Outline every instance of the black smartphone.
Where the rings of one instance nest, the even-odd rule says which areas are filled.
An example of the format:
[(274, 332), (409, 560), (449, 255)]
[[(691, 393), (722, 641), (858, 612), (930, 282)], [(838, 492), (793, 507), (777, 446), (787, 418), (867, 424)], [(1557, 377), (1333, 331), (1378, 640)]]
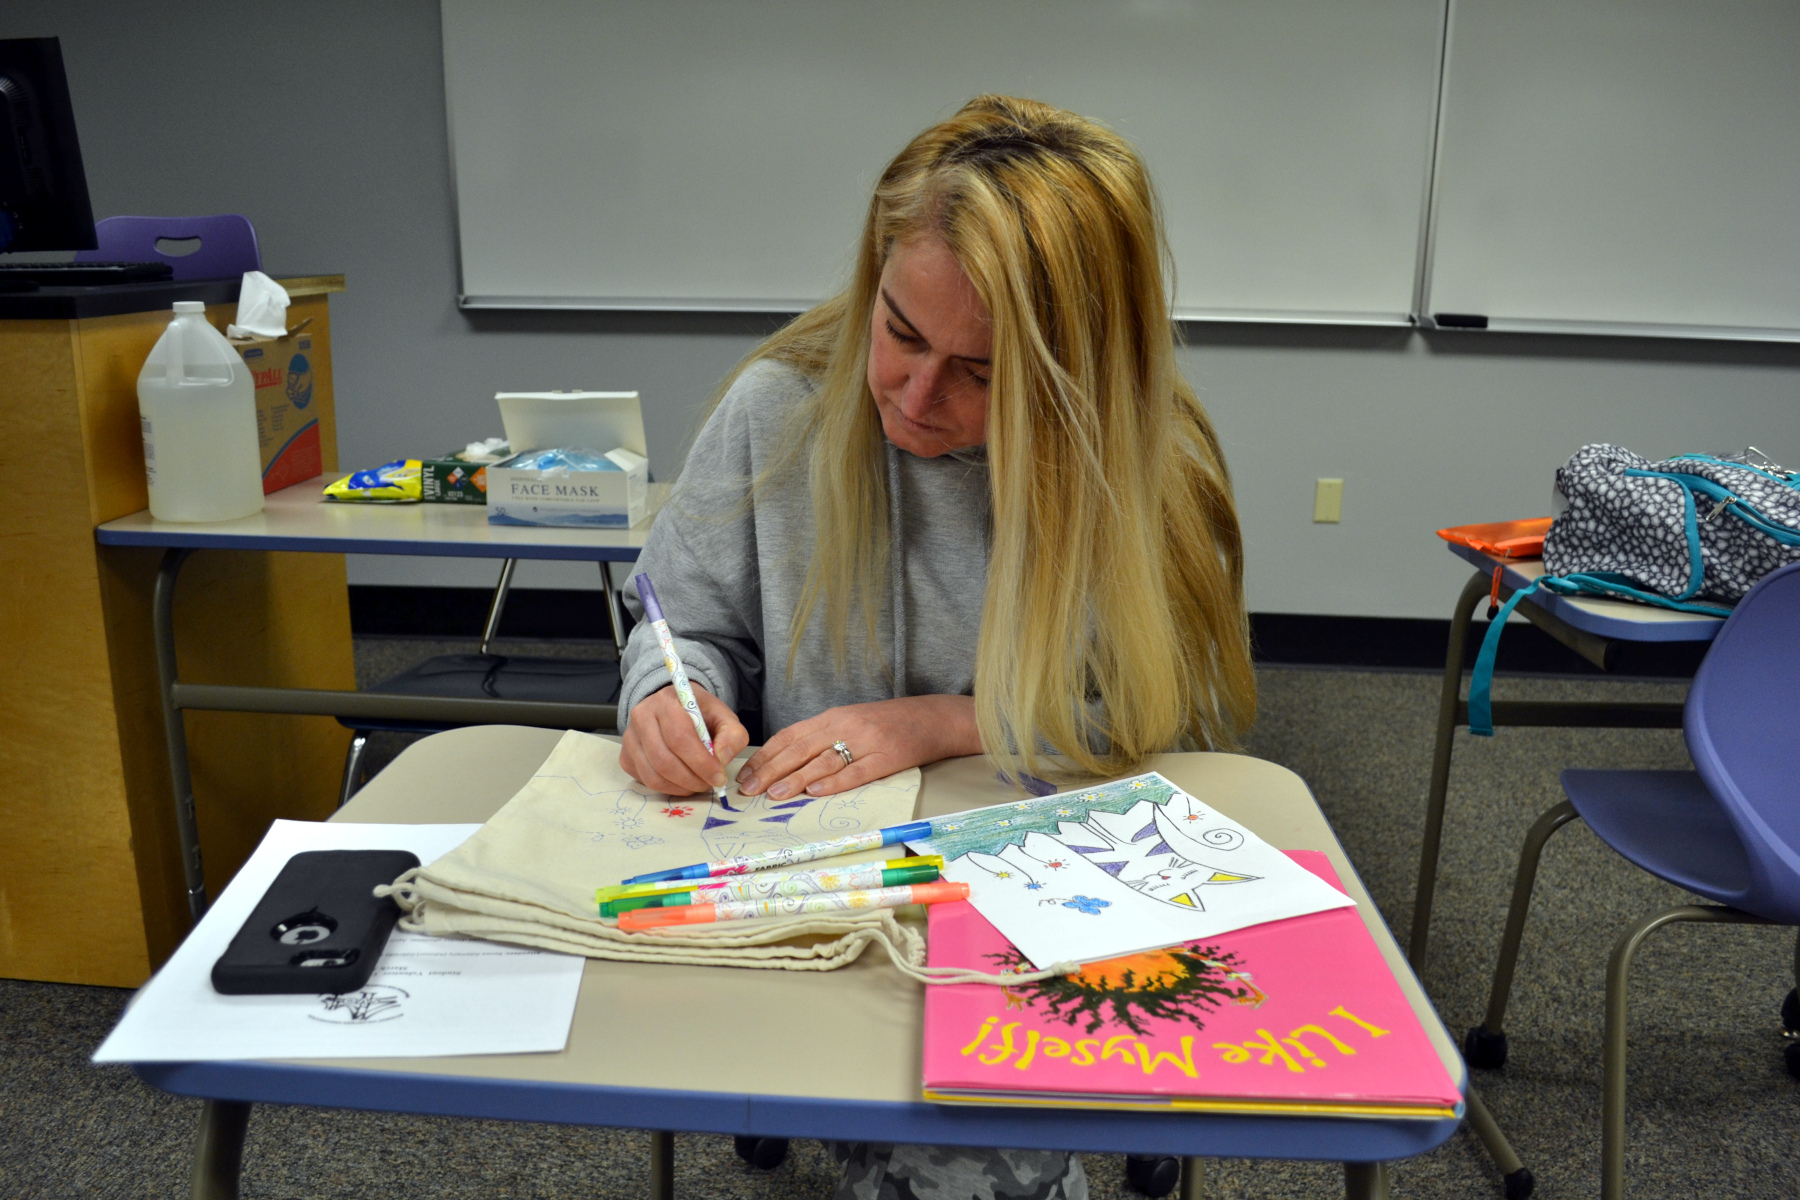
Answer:
[(421, 863), (411, 852), (387, 850), (302, 851), (289, 860), (211, 971), (213, 989), (222, 994), (340, 994), (358, 989), (366, 983), (401, 912), (391, 897), (375, 898), (373, 889)]

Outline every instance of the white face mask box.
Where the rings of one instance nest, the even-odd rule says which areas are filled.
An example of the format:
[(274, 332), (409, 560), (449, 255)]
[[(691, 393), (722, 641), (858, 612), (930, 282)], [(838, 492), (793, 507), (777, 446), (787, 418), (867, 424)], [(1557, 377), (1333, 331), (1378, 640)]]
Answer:
[[(508, 442), (516, 454), (486, 468), (488, 521), (495, 524), (628, 528), (643, 522), (647, 511), (648, 468), (639, 394), (635, 392), (543, 392), (497, 394)], [(546, 457), (552, 449), (566, 453)]]

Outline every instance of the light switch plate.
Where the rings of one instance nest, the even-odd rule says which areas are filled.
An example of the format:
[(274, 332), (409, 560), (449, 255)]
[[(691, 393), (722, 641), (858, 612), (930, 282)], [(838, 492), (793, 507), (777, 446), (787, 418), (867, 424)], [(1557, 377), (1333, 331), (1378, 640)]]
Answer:
[(1335, 478), (1321, 478), (1316, 480), (1313, 517), (1313, 523), (1341, 523), (1342, 496), (1344, 480)]

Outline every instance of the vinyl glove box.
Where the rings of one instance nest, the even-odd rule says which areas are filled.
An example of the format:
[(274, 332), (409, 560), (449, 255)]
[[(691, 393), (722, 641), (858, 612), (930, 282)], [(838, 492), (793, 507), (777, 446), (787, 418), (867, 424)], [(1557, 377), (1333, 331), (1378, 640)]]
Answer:
[(487, 466), (447, 457), (440, 459), (429, 459), (421, 461), (421, 499), (426, 502), (486, 504)]
[(421, 500), (430, 503), (468, 503), (485, 505), (487, 501), (486, 468), (511, 456), (511, 450), (503, 438), (489, 438), (446, 453), (436, 458), (421, 460)]

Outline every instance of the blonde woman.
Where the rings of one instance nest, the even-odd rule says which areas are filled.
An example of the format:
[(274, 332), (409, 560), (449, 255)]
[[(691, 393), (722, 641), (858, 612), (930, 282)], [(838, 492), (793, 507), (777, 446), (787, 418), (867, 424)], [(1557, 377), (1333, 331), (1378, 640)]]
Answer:
[[(1242, 594), (1241, 542), (1226, 469), (1210, 422), (1175, 361), (1160, 219), (1146, 170), (1128, 143), (1090, 121), (1036, 102), (986, 95), (916, 137), (884, 171), (871, 201), (850, 286), (769, 338), (738, 368), (690, 452), (674, 500), (659, 516), (638, 564), (655, 581), (716, 747), (709, 756), (673, 694), (651, 631), (635, 629), (623, 661), (624, 768), (649, 787), (677, 796), (709, 790), (750, 738), (737, 712), (758, 709), (768, 740), (736, 777), (745, 793), (828, 795), (914, 765), (984, 752), (1011, 770), (1052, 779), (1127, 773), (1160, 750), (1233, 747), (1253, 717), (1255, 699)], [(954, 1196), (960, 1169), (1019, 1183), (995, 1194), (1040, 1200), (1086, 1194), (1078, 1159), (992, 1152), (860, 1147), (843, 1193), (875, 1198), (884, 1172)]]

